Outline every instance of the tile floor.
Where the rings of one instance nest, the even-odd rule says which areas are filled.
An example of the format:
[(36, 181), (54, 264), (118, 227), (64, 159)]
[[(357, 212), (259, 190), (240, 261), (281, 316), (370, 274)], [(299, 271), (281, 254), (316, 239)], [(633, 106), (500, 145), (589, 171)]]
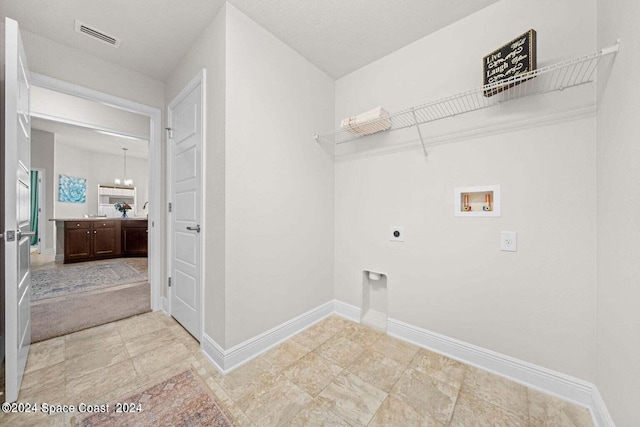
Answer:
[[(189, 367), (194, 369), (235, 418), (239, 426), (312, 425), (359, 426), (592, 426), (588, 410), (551, 397), (407, 343), (334, 315), (327, 318), (228, 374), (221, 376), (199, 351), (198, 343), (172, 319), (159, 313), (149, 313), (35, 344), (31, 349), (19, 401), (69, 404), (106, 402), (129, 396)], [(1, 414), (0, 425), (70, 425), (71, 415)]]

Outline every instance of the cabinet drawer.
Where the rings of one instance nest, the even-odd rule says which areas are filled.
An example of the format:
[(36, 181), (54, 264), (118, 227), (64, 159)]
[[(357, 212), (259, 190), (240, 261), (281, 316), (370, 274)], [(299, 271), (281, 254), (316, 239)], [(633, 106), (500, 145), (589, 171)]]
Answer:
[(147, 229), (148, 227), (148, 221), (146, 220), (123, 220), (122, 223), (122, 227), (125, 228), (142, 228)]
[(93, 221), (93, 227), (94, 229), (105, 228), (114, 228), (115, 226), (115, 221)]
[(91, 228), (91, 222), (87, 221), (65, 221), (65, 229), (69, 230), (74, 229), (87, 229)]

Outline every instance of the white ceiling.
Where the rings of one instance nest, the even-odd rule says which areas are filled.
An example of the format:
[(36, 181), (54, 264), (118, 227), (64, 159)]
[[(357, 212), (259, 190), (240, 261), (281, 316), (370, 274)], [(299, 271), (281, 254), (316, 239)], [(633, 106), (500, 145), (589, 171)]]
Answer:
[(116, 136), (102, 134), (94, 130), (88, 128), (80, 127), (33, 117), (32, 120), (32, 128), (56, 134), (56, 141), (83, 150), (119, 156), (123, 156), (123, 152), (122, 148), (128, 148), (127, 157), (148, 158), (148, 141), (129, 139)]
[[(332, 77), (338, 78), (485, 7), (499, 0), (234, 0), (231, 3)], [(0, 0), (5, 5), (6, 15), (18, 21), (23, 29), (134, 70), (163, 82), (201, 33), (212, 20), (224, 1), (220, 0), (109, 0), (99, 1), (77, 0), (30, 0), (8, 1)], [(123, 40), (119, 48), (114, 48), (73, 31), (75, 19)]]

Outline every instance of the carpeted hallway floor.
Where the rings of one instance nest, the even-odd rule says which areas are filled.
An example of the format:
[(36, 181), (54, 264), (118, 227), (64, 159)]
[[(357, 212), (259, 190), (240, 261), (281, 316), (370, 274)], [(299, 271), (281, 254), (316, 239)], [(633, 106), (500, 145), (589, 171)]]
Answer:
[(150, 286), (147, 280), (148, 258), (125, 258), (69, 264), (55, 263), (51, 255), (32, 254), (32, 296), (31, 317), (32, 321), (31, 340), (34, 343), (144, 313), (150, 311)]

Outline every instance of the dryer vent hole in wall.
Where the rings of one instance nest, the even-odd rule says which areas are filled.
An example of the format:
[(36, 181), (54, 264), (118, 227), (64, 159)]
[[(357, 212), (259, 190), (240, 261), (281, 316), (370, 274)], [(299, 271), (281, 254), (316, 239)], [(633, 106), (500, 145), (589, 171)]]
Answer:
[(388, 304), (387, 281), (387, 276), (385, 273), (368, 270), (363, 270), (362, 299), (362, 306), (360, 322), (364, 324), (386, 332), (388, 317)]
[(404, 227), (402, 226), (391, 226), (390, 229), (390, 241), (404, 242), (405, 236)]

